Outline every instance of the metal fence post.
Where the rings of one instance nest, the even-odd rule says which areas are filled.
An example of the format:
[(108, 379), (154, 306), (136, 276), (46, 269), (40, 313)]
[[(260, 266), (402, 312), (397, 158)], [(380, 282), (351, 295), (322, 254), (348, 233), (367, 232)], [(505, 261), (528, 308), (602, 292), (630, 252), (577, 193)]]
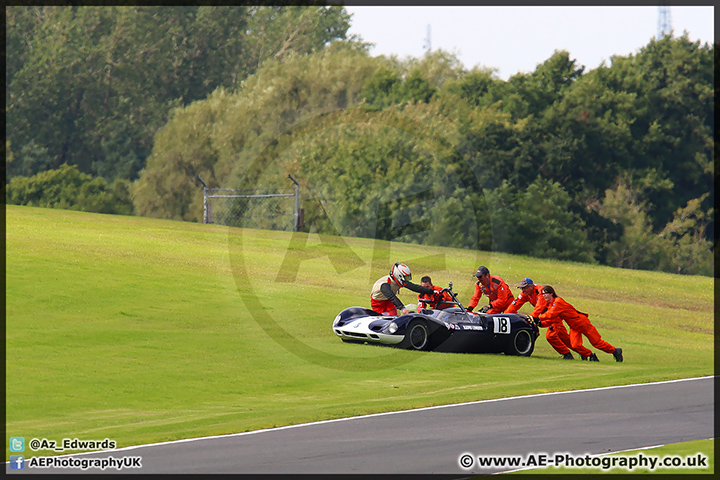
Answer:
[(294, 213), (295, 219), (294, 231), (299, 233), (300, 227), (300, 219), (299, 188), (299, 184), (297, 180), (290, 174), (288, 174), (288, 178), (289, 178), (294, 182), (295, 186), (295, 209)]
[(203, 223), (205, 224), (212, 223), (211, 217), (212, 215), (210, 208), (209, 210), (208, 193), (208, 188), (206, 184), (198, 173), (197, 178), (203, 185)]

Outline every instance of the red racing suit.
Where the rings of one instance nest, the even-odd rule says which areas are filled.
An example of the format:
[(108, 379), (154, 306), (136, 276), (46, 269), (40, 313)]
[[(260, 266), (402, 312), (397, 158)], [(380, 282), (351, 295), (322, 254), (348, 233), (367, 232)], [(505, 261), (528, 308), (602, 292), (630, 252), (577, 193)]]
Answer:
[(602, 340), (600, 335), (596, 328), (590, 322), (587, 314), (578, 311), (571, 305), (560, 297), (555, 297), (552, 303), (546, 312), (538, 315), (541, 327), (555, 324), (558, 320), (566, 322), (570, 328), (570, 348), (579, 354), (584, 357), (588, 357), (592, 352), (582, 344), (582, 335), (585, 335), (593, 346), (607, 353), (613, 353), (615, 349), (611, 344)]
[[(426, 294), (418, 294), (418, 311), (423, 308), (437, 309), (440, 310), (456, 306), (454, 303), (446, 303), (442, 301), (437, 304), (433, 303), (420, 302), (420, 299), (426, 299), (433, 300), (437, 294), (437, 292), (441, 292), (442, 288), (434, 285), (431, 287), (435, 290), (436, 294), (431, 296)], [(449, 302), (453, 301), (449, 293), (447, 292), (442, 294), (442, 300), (445, 300)]]
[[(545, 321), (543, 326), (547, 327), (546, 334), (546, 338), (548, 342), (559, 354), (564, 355), (570, 352), (571, 341), (567, 330), (561, 319), (557, 318)], [(531, 295), (527, 295), (523, 292), (511, 303), (504, 313), (517, 313), (520, 307), (529, 301), (534, 308), (530, 316), (537, 317), (546, 311), (549, 307), (541, 292), (543, 287), (534, 283)]]
[(511, 303), (515, 299), (507, 284), (499, 276), (491, 275), (491, 280), (487, 286), (481, 283), (479, 279), (476, 283), (474, 294), (469, 301), (468, 308), (473, 309), (477, 306), (480, 299), (483, 294), (487, 296), (489, 300), (490, 308), (486, 313), (492, 314), (495, 313), (502, 313)]

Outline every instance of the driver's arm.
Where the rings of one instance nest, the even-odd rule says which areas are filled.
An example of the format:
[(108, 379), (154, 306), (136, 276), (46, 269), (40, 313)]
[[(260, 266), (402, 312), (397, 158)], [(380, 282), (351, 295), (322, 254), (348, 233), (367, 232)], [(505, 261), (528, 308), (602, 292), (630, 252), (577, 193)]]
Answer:
[(404, 287), (414, 292), (426, 295), (432, 296), (436, 293), (434, 289), (426, 287), (409, 282), (405, 282)]
[(380, 287), (381, 292), (388, 300), (392, 301), (395, 306), (400, 310), (404, 310), (405, 306), (395, 294), (392, 289), (388, 283), (383, 283)]

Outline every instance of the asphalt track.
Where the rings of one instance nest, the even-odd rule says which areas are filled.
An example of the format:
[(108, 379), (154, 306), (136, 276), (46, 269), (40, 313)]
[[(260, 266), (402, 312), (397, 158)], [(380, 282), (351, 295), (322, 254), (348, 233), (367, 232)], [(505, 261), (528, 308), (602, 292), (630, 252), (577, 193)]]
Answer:
[[(141, 456), (142, 469), (123, 469), (120, 473), (165, 474), (175, 473), (224, 474), (445, 474), (459, 477), (513, 470), (508, 467), (478, 468), (477, 456), (512, 456), (570, 454), (574, 456), (595, 455), (700, 439), (714, 438), (714, 377), (692, 379), (517, 397), (374, 415), (221, 436), (118, 449), (111, 451), (73, 456), (77, 459)], [(6, 463), (6, 473), (102, 473), (99, 469), (78, 470), (66, 468), (10, 470)], [(471, 468), (460, 467), (460, 458), (465, 453), (475, 459)], [(108, 468), (103, 473), (118, 473), (116, 469)]]

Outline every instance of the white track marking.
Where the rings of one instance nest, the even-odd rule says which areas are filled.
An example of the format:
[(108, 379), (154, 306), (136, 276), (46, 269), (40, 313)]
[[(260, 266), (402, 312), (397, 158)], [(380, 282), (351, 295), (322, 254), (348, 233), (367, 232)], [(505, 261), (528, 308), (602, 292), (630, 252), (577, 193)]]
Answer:
[(335, 419), (283, 426), (230, 434), (192, 438), (124, 447), (112, 450), (84, 452), (59, 456), (73, 456), (111, 452), (127, 451), (145, 447), (176, 444), (212, 439), (226, 438), (259, 434), (317, 425), (358, 420), (369, 418), (448, 408), (519, 399), (541, 397), (555, 395), (566, 395), (585, 392), (638, 387), (701, 380), (715, 378), (712, 376), (698, 377), (665, 381), (594, 388), (525, 395), (452, 404), (418, 408), (416, 409), (387, 412)]

